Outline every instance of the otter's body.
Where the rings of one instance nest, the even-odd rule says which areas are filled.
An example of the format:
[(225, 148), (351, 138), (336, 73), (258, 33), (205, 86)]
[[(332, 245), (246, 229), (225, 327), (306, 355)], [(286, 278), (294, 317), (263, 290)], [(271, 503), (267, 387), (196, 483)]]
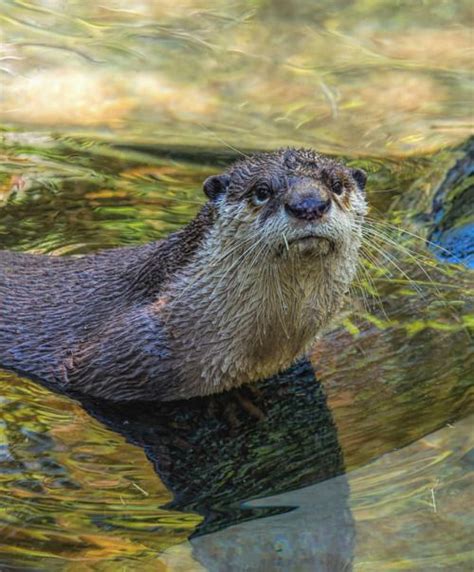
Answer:
[[(258, 155), (236, 164), (226, 174), (207, 179), (204, 190), (210, 199), (190, 224), (165, 240), (140, 247), (116, 249), (82, 257), (56, 257), (0, 252), (0, 365), (39, 378), (58, 388), (116, 400), (139, 399), (178, 399), (217, 392), (271, 376), (289, 365), (306, 350), (341, 305), (356, 270), (365, 204), (362, 193), (363, 175), (334, 161), (307, 151), (287, 151)], [(343, 191), (332, 194), (330, 180), (343, 180)]]

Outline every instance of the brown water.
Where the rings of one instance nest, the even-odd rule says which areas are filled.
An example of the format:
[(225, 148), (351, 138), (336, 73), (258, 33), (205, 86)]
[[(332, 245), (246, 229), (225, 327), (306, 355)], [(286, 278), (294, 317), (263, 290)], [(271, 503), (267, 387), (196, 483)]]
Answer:
[(472, 274), (465, 267), (438, 263), (421, 238), (430, 230), (422, 215), (430, 211), (434, 189), (458, 155), (448, 147), (466, 139), (472, 114), (472, 34), (468, 28), (473, 11), (470, 2), (268, 2), (67, 2), (51, 0), (40, 2), (0, 2), (4, 54), (0, 59), (1, 88), (0, 247), (56, 254), (74, 254), (161, 238), (190, 219), (203, 201), (201, 181), (243, 151), (303, 143), (344, 157), (369, 171), (368, 194), (374, 218), (408, 232), (386, 228), (396, 245), (386, 246), (386, 255), (374, 244), (347, 309), (315, 349), (311, 358), (322, 386), (302, 376), (268, 385), (262, 400), (268, 418), (258, 424), (240, 415), (241, 425), (233, 435), (220, 418), (185, 407), (170, 412), (110, 410), (80, 404), (7, 372), (0, 372), (0, 570), (20, 570), (472, 570), (473, 502), (473, 346), (468, 329), (472, 327)]

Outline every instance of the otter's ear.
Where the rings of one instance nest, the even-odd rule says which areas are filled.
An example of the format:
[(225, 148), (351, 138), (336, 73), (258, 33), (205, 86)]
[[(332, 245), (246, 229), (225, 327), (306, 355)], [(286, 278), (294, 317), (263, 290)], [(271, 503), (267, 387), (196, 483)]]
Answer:
[(208, 177), (204, 182), (203, 187), (205, 193), (209, 199), (214, 200), (224, 193), (227, 189), (229, 185), (230, 181), (230, 177), (224, 174), (222, 175), (216, 175)]
[(353, 169), (352, 168), (351, 173), (358, 186), (361, 191), (364, 191), (365, 189), (366, 184), (367, 180), (367, 176), (365, 172), (361, 169)]

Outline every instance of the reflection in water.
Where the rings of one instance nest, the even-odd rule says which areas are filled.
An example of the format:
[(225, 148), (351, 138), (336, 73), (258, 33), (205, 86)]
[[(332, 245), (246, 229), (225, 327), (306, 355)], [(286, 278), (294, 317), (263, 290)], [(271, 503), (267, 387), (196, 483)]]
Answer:
[[(318, 570), (332, 572), (352, 569), (353, 522), (348, 503), (350, 490), (344, 475), (320, 485), (313, 484), (343, 474), (344, 466), (336, 429), (321, 386), (316, 381), (311, 363), (303, 361), (284, 373), (260, 384), (254, 402), (265, 414), (265, 419), (257, 421), (241, 408), (233, 408), (232, 393), (217, 396), (167, 404), (152, 403), (119, 405), (95, 401), (81, 402), (88, 412), (109, 427), (125, 436), (128, 441), (143, 448), (161, 479), (173, 493), (174, 499), (168, 507), (174, 510), (199, 512), (205, 518), (191, 535), (194, 558), (208, 570)], [(274, 503), (271, 499), (248, 502), (252, 499), (281, 495)], [(288, 492), (303, 488), (300, 492)]]
[(356, 527), (355, 572), (374, 572), (400, 570), (423, 572), (438, 570), (453, 572), (472, 572), (474, 563), (472, 545), (473, 530), (472, 509), (474, 498), (474, 416), (470, 415), (464, 419), (448, 425), (400, 450), (396, 450), (349, 474), (351, 501)]

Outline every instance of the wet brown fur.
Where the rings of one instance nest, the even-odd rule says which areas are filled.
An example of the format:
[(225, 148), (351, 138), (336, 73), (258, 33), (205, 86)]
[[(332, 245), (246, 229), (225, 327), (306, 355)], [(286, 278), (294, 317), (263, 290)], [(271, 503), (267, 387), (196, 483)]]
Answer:
[[(216, 392), (269, 376), (286, 367), (299, 357), (340, 306), (356, 268), (360, 222), (366, 210), (358, 174), (336, 161), (307, 150), (284, 150), (252, 156), (233, 165), (223, 175), (206, 180), (205, 189), (210, 199), (188, 226), (162, 241), (139, 247), (114, 249), (82, 257), (58, 257), (0, 252), (0, 365), (40, 379), (59, 389), (76, 391), (115, 400), (144, 399), (174, 399)], [(316, 221), (293, 220), (285, 210), (290, 200), (297, 203), (307, 197), (331, 201), (331, 211)], [(271, 187), (271, 198), (264, 204), (256, 204), (256, 184)], [(344, 182), (344, 194), (336, 195), (331, 189), (334, 179)], [(309, 230), (324, 238), (300, 241)]]

